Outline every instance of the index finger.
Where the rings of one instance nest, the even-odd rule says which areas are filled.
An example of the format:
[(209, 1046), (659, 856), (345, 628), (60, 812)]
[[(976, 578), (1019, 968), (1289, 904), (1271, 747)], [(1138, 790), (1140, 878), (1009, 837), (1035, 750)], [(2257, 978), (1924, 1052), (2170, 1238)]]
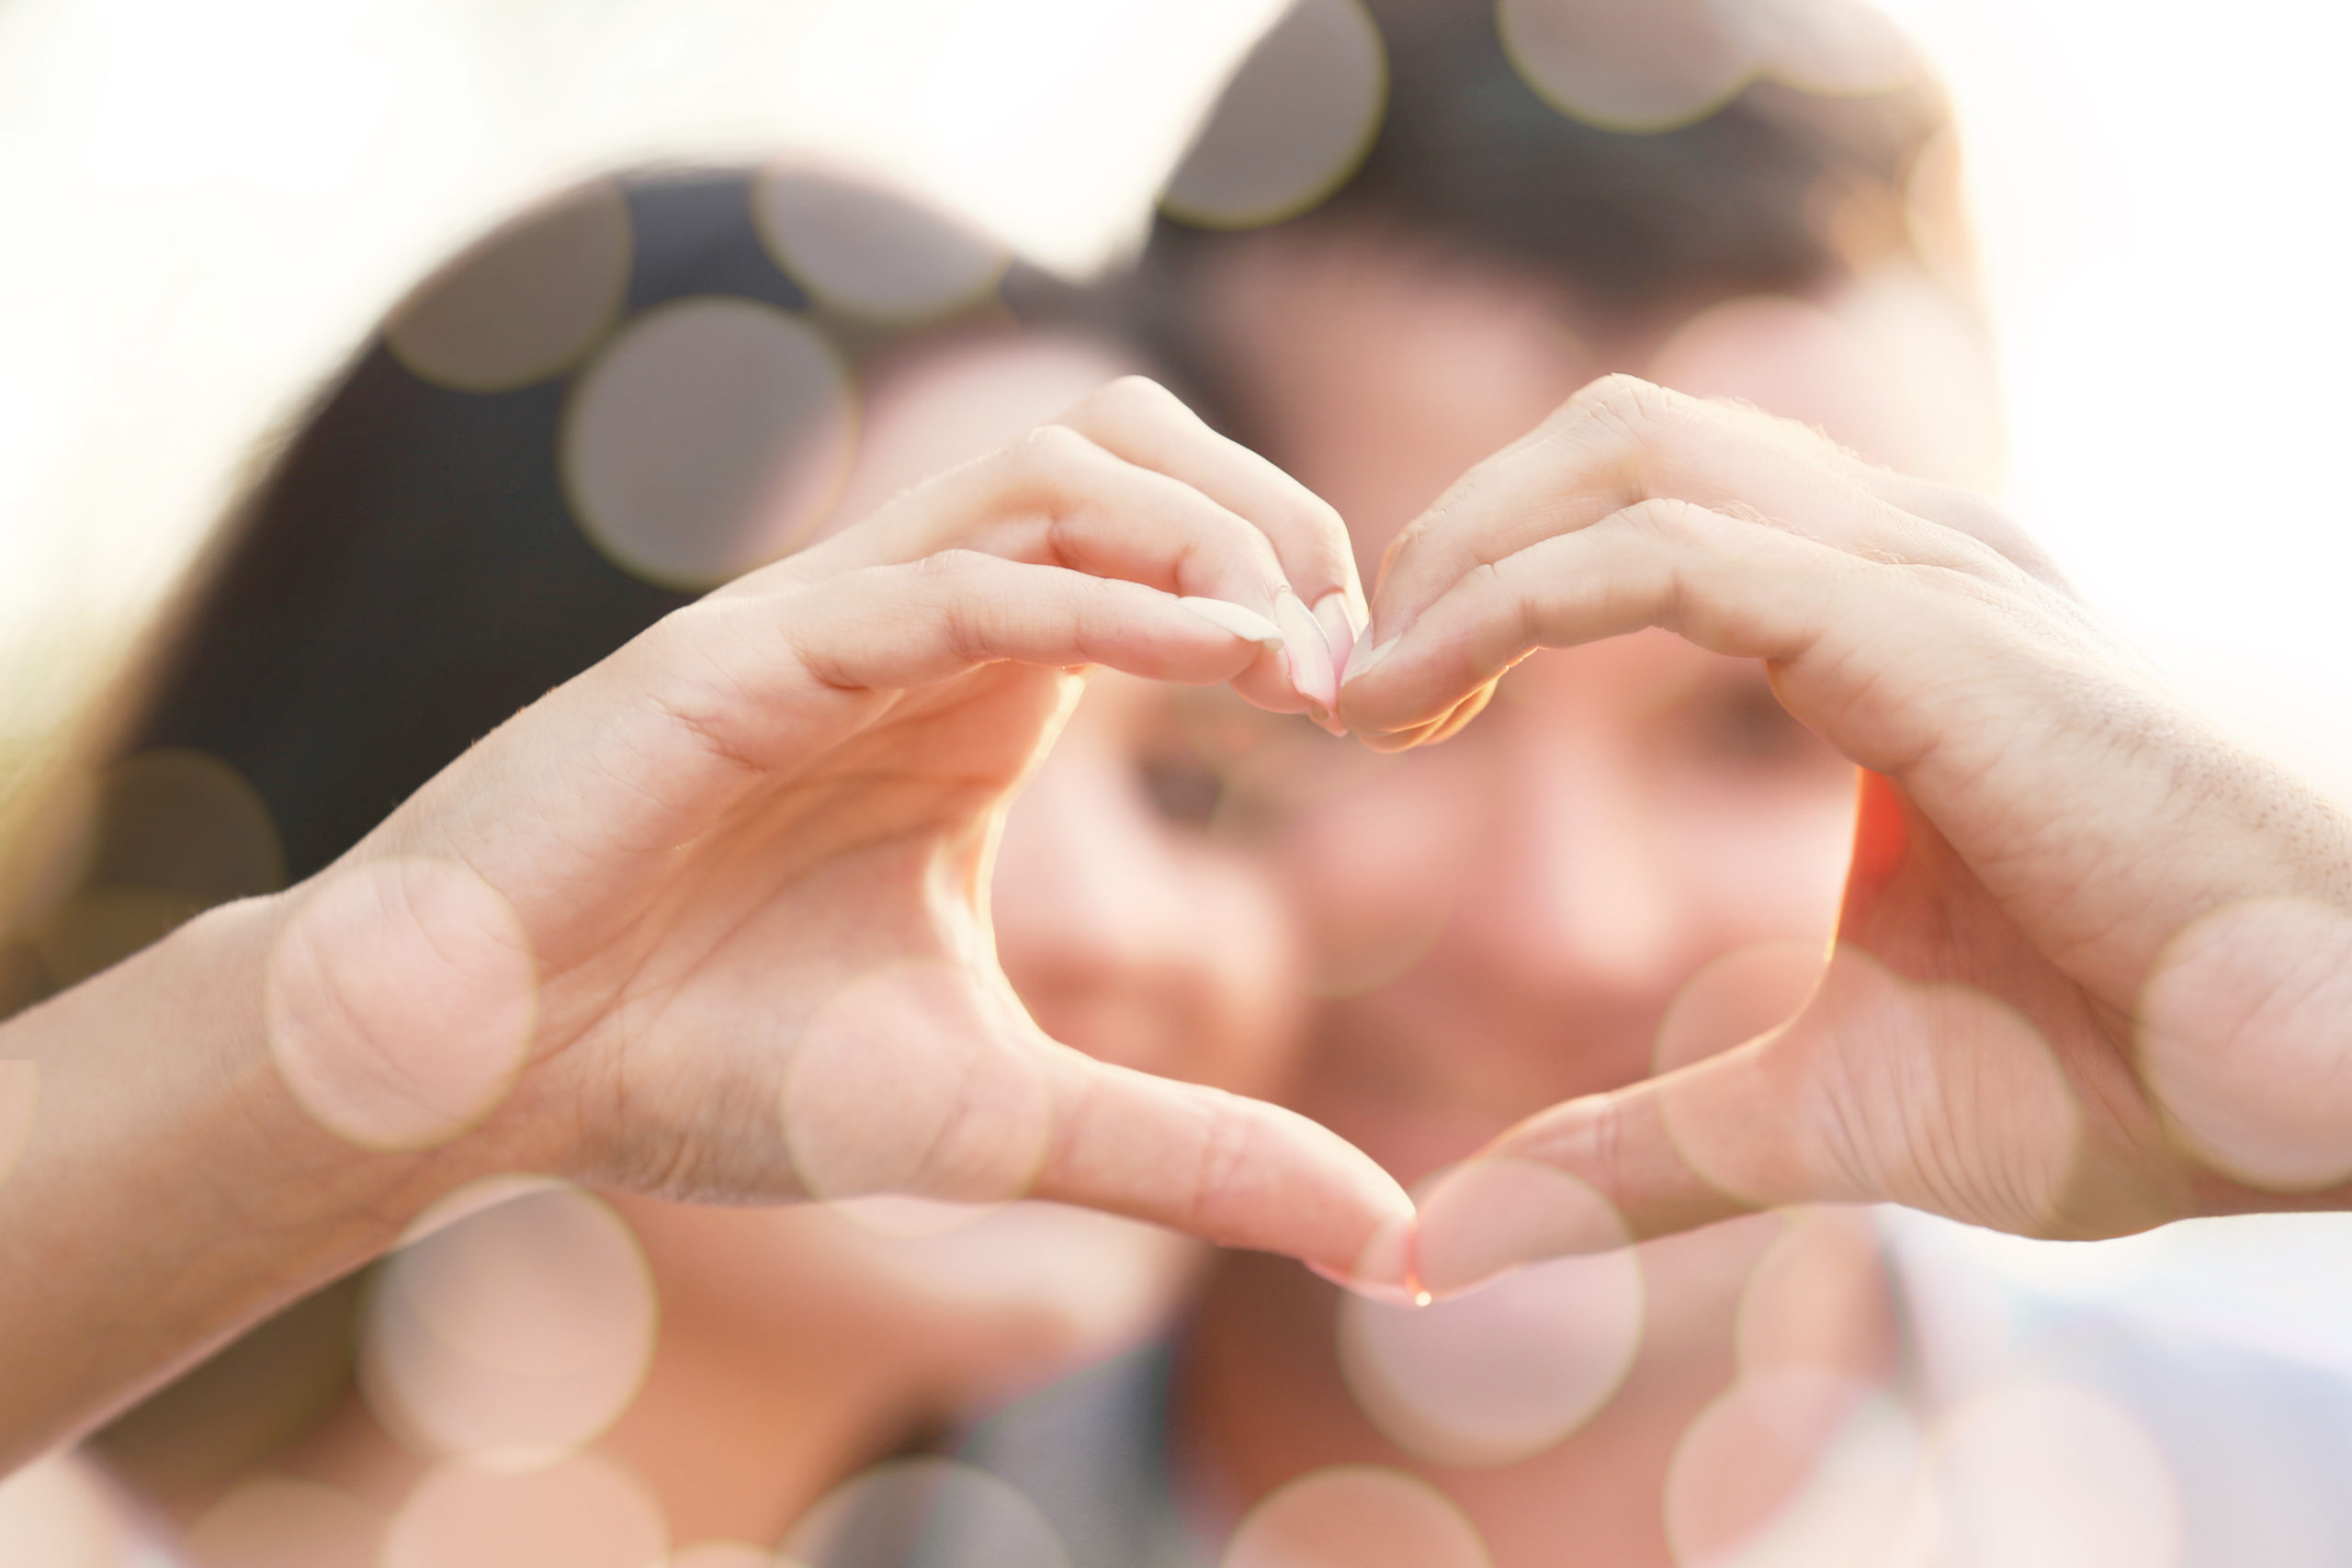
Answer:
[(1184, 482), (1264, 532), (1294, 592), (1309, 609), (1330, 648), (1335, 666), (1342, 669), (1355, 639), (1368, 621), (1368, 607), (1349, 535), (1336, 510), (1269, 459), (1212, 429), (1170, 392), (1145, 377), (1130, 376), (1106, 384), (1057, 420), (1124, 459)]
[(1380, 645), (1410, 629), (1422, 612), (1470, 573), (1646, 502), (1680, 502), (1764, 525), (1865, 559), (1938, 567), (1985, 578), (2038, 570), (2039, 562), (2020, 558), (2022, 533), (1992, 525), (1990, 506), (1961, 509), (1949, 492), (1865, 464), (1804, 427), (1748, 408), (1693, 399), (1627, 376), (1611, 376), (1587, 386), (1526, 436), (1474, 468), (1392, 545), (1377, 590), (1374, 638)]

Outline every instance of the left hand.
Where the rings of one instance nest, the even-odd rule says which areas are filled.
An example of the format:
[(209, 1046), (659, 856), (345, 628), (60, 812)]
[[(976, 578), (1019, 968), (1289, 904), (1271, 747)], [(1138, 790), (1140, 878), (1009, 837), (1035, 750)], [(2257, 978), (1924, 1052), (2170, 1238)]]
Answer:
[(1894, 1201), (1999, 1229), (2047, 1236), (2111, 1236), (2192, 1214), (2352, 1203), (2352, 825), (2323, 797), (2208, 729), (2100, 628), (2017, 527), (1982, 498), (1870, 467), (1804, 428), (1615, 377), (1588, 387), (1528, 436), (1472, 471), (1391, 547), (1367, 637), (1341, 691), (1343, 720), (1384, 750), (1442, 739), (1476, 715), (1503, 671), (1530, 651), (1661, 626), (1713, 651), (1762, 660), (1788, 711), (1867, 772), (1834, 956), (1806, 1008), (1781, 1029), (1666, 1077), (1554, 1108), (1518, 1126), (1430, 1194), (1419, 1227), (1423, 1282), (1444, 1291), (1543, 1255), (1606, 1244), (1577, 1204), (1529, 1201), (1523, 1162), (1563, 1168), (1609, 1199), (1634, 1236), (1680, 1230), (1758, 1207), (1821, 1201)]

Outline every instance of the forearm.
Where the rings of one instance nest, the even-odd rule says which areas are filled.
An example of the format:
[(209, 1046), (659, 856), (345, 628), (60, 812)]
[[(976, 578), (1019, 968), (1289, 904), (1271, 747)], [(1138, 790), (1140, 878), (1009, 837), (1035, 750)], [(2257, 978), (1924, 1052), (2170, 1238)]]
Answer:
[(285, 911), (281, 900), (256, 898), (209, 912), (142, 953), (0, 1026), (0, 1058), (32, 1060), (37, 1082), (28, 1138), (13, 1172), (0, 1182), (0, 1472), (84, 1432), (272, 1310), (385, 1249), (424, 1203), (464, 1177), (452, 1157), (361, 1150), (318, 1127), (282, 1087), (262, 1032), (263, 975)]

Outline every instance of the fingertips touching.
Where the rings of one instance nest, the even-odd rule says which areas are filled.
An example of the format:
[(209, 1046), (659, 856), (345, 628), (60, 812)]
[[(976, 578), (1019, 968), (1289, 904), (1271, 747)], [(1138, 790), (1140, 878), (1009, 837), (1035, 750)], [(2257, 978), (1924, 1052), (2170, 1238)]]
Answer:
[(1271, 650), (1279, 651), (1285, 648), (1285, 635), (1272, 620), (1248, 606), (1205, 596), (1180, 596), (1176, 602), (1184, 609), (1233, 636), (1256, 642)]
[(1333, 713), (1338, 702), (1338, 670), (1334, 649), (1317, 618), (1294, 592), (1286, 590), (1276, 597), (1276, 618), (1283, 636), (1287, 674), (1294, 691), (1306, 702), (1308, 716), (1320, 726), (1334, 728)]
[(1367, 627), (1370, 620), (1359, 596), (1351, 600), (1346, 592), (1335, 590), (1314, 603), (1313, 615), (1324, 633), (1339, 679), (1344, 680), (1357, 640)]
[[(1186, 487), (1223, 515), (1250, 531), (1264, 566), (1262, 604), (1257, 581), (1243, 582), (1231, 564), (1215, 583), (1199, 575), (1179, 585), (1191, 595), (1205, 594), (1246, 604), (1270, 616), (1282, 634), (1281, 658), (1237, 684), (1251, 700), (1282, 712), (1304, 709), (1316, 722), (1332, 729), (1340, 671), (1368, 612), (1346, 527), (1329, 505), (1269, 460), (1214, 431), (1164, 389), (1141, 377), (1112, 381), (1065, 413), (1060, 423), (1125, 462)], [(1197, 573), (1209, 553), (1187, 557), (1188, 570)]]
[(1412, 1258), (1412, 1284), (1423, 1301), (1459, 1295), (1527, 1264), (1555, 1258), (1612, 1251), (1632, 1244), (1634, 1237), (1617, 1206), (1593, 1187), (1556, 1164), (1488, 1152), (1453, 1168), (1424, 1194), (1417, 1219)]
[(1239, 693), (1259, 706), (1283, 713), (1305, 711), (1315, 722), (1331, 728), (1338, 686), (1329, 653), (1319, 628), (1286, 589), (1275, 595), (1274, 619), (1248, 605), (1209, 596), (1183, 595), (1175, 602), (1188, 613), (1228, 634), (1257, 645), (1263, 652), (1231, 682)]
[(1430, 638), (1401, 633), (1359, 649), (1345, 671), (1336, 706), (1340, 721), (1366, 743), (1383, 751), (1402, 750), (1452, 735), (1482, 707), (1492, 682), (1484, 672), (1454, 668), (1463, 662), (1457, 653), (1440, 659), (1443, 671), (1431, 664)]

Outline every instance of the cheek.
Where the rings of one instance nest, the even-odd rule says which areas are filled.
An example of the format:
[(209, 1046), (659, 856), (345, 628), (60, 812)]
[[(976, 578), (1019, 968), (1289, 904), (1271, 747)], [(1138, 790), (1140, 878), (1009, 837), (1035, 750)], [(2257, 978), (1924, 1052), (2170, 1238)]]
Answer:
[(1691, 894), (1691, 908), (1710, 912), (1712, 952), (1764, 941), (1826, 938), (1835, 926), (1850, 852), (1854, 799), (1849, 772), (1825, 770), (1822, 776), (1742, 786), (1724, 784), (1697, 789), (1679, 812), (1679, 876)]
[(1336, 785), (1291, 816), (1275, 855), (1284, 886), (1300, 913), (1307, 956), (1307, 986), (1319, 997), (1352, 996), (1380, 986), (1411, 967), (1441, 934), (1476, 863), (1473, 834), (1477, 814), (1463, 810), (1464, 788), (1449, 778), (1450, 765), (1468, 751), (1467, 743), (1456, 740), (1457, 753), (1416, 755), (1408, 768), (1379, 763), (1371, 777)]
[(1304, 1017), (1307, 975), (1298, 922), (1262, 868), (1237, 857), (1203, 852), (1200, 863), (1188, 869), (1199, 949), (1195, 968), (1200, 982), (1195, 999), (1199, 1071), (1186, 1075), (1255, 1098), (1275, 1097), (1288, 1082)]

